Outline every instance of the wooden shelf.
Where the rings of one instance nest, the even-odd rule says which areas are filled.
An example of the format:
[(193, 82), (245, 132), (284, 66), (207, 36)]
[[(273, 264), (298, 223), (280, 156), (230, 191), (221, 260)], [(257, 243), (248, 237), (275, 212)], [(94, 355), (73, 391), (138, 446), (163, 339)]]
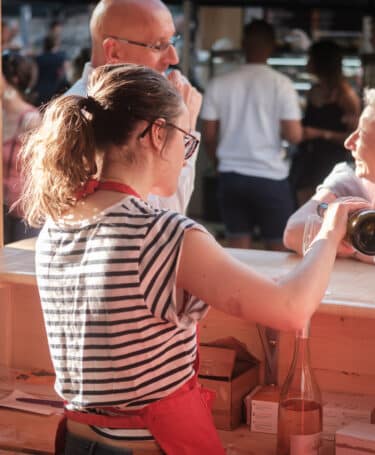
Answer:
[[(242, 426), (232, 431), (219, 430), (219, 434), (224, 446), (228, 451), (228, 455), (276, 455), (276, 435), (263, 433), (252, 433), (247, 425), (242, 425)], [(323, 441), (323, 446), (318, 454), (323, 455), (334, 455), (334, 443), (329, 441)]]
[[(7, 433), (0, 437), (0, 455), (3, 448), (9, 450), (14, 449), (28, 453), (37, 453), (43, 455), (52, 455), (54, 452), (54, 437), (60, 417), (56, 415), (48, 416), (49, 417), (5, 409), (0, 409), (0, 425), (8, 428)], [(224, 446), (228, 451), (228, 455), (276, 455), (276, 436), (270, 434), (250, 432), (248, 426), (244, 425), (232, 431), (219, 430), (219, 434)], [(334, 455), (334, 447), (332, 442), (323, 441), (323, 447), (320, 453), (322, 455)]]
[(57, 415), (45, 416), (8, 409), (0, 408), (0, 426), (2, 430), (0, 433), (0, 450), (5, 449), (9, 450), (14, 449), (27, 453), (36, 453), (46, 455), (54, 454), (54, 439), (59, 421), (62, 415)]

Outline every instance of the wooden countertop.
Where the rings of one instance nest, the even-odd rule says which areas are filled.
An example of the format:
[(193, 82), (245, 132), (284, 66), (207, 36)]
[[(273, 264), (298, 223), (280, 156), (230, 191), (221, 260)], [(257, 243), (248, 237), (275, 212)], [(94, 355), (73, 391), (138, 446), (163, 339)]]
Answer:
[[(352, 260), (340, 258), (336, 260), (327, 291), (319, 307), (318, 311), (324, 313), (332, 314), (345, 317), (356, 317), (375, 318), (375, 265), (367, 264)], [(258, 272), (273, 277), (282, 276), (298, 264), (301, 258), (295, 254), (289, 253), (254, 250), (227, 249), (236, 258), (252, 267)]]
[[(375, 266), (345, 259), (337, 259), (333, 271), (328, 289), (318, 311), (345, 317), (358, 317), (375, 318)], [(35, 240), (31, 239), (6, 246), (0, 250), (0, 281), (12, 283), (29, 284), (36, 284), (34, 260), (34, 252)], [(299, 263), (300, 259), (296, 254), (281, 252), (273, 252), (261, 250), (250, 250), (228, 249), (229, 253), (239, 260), (254, 268), (258, 272), (272, 277), (284, 275)]]
[(34, 251), (11, 247), (8, 246), (0, 249), (0, 282), (24, 284), (32, 284), (36, 285), (34, 256)]

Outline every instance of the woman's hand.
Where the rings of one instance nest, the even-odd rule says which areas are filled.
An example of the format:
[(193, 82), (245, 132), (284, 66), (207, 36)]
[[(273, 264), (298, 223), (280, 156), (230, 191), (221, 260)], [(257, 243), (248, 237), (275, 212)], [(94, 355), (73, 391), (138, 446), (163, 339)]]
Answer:
[(323, 223), (319, 234), (320, 234), (324, 237), (333, 237), (336, 239), (338, 246), (337, 252), (340, 257), (353, 257), (355, 250), (345, 239), (347, 228), (348, 217), (351, 212), (363, 209), (367, 209), (370, 207), (370, 203), (364, 199), (356, 197), (346, 197), (344, 198), (339, 198), (329, 204), (327, 209), (324, 214)]

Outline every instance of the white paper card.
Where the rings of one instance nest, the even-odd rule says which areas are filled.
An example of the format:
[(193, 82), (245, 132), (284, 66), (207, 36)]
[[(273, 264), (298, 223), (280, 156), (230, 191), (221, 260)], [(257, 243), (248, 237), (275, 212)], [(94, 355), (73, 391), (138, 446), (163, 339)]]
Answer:
[(0, 407), (10, 408), (45, 415), (57, 414), (63, 412), (63, 408), (60, 408), (46, 404), (38, 404), (37, 402), (31, 403), (20, 401), (20, 399), (35, 399), (33, 400), (43, 399), (43, 397), (38, 396), (25, 393), (16, 389), (11, 393), (0, 400)]

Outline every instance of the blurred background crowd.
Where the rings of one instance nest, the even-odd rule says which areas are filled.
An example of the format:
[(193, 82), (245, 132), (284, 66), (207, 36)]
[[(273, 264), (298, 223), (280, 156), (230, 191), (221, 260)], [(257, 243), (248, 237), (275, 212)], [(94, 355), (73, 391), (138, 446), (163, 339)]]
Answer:
[[(360, 112), (363, 88), (375, 84), (375, 46), (374, 19), (369, 10), (358, 8), (293, 8), (293, 2), (284, 2), (291, 7), (234, 6), (234, 2), (201, 2), (183, 1), (167, 3), (174, 17), (177, 32), (183, 37), (176, 47), (180, 57), (179, 66), (197, 88), (204, 94), (212, 79), (235, 70), (247, 62), (242, 43), (243, 25), (255, 19), (264, 19), (273, 26), (275, 33), (275, 46), (266, 64), (289, 78), (297, 94), (305, 136), (295, 143), (283, 142), (283, 159), (289, 170), (289, 180), (293, 189), (295, 209), (311, 197), (317, 185), (328, 174), (334, 163), (351, 158), (342, 147), (344, 139), (356, 126)], [(12, 169), (18, 146), (18, 138), (38, 121), (39, 108), (55, 96), (62, 94), (80, 78), (85, 64), (90, 60), (90, 46), (89, 19), (95, 4), (75, 2), (26, 2), (3, 0), (2, 7), (3, 123), (3, 165), (4, 185), (12, 185)], [(205, 222), (218, 238), (224, 235), (224, 228), (217, 198), (217, 168), (207, 155), (204, 140), (198, 158), (195, 190), (189, 209), (189, 214)], [(5, 191), (4, 217), (13, 201), (13, 196)], [(324, 137), (313, 137), (317, 127), (329, 131)], [(262, 241), (261, 233), (255, 224), (252, 235)], [(5, 236), (8, 242), (16, 239), (8, 235), (5, 225)], [(315, 146), (319, 148), (320, 158), (312, 151)], [(8, 232), (15, 232), (14, 225), (10, 224)], [(243, 129), (251, 129), (251, 125), (243, 125)], [(202, 121), (198, 128), (203, 132)]]

